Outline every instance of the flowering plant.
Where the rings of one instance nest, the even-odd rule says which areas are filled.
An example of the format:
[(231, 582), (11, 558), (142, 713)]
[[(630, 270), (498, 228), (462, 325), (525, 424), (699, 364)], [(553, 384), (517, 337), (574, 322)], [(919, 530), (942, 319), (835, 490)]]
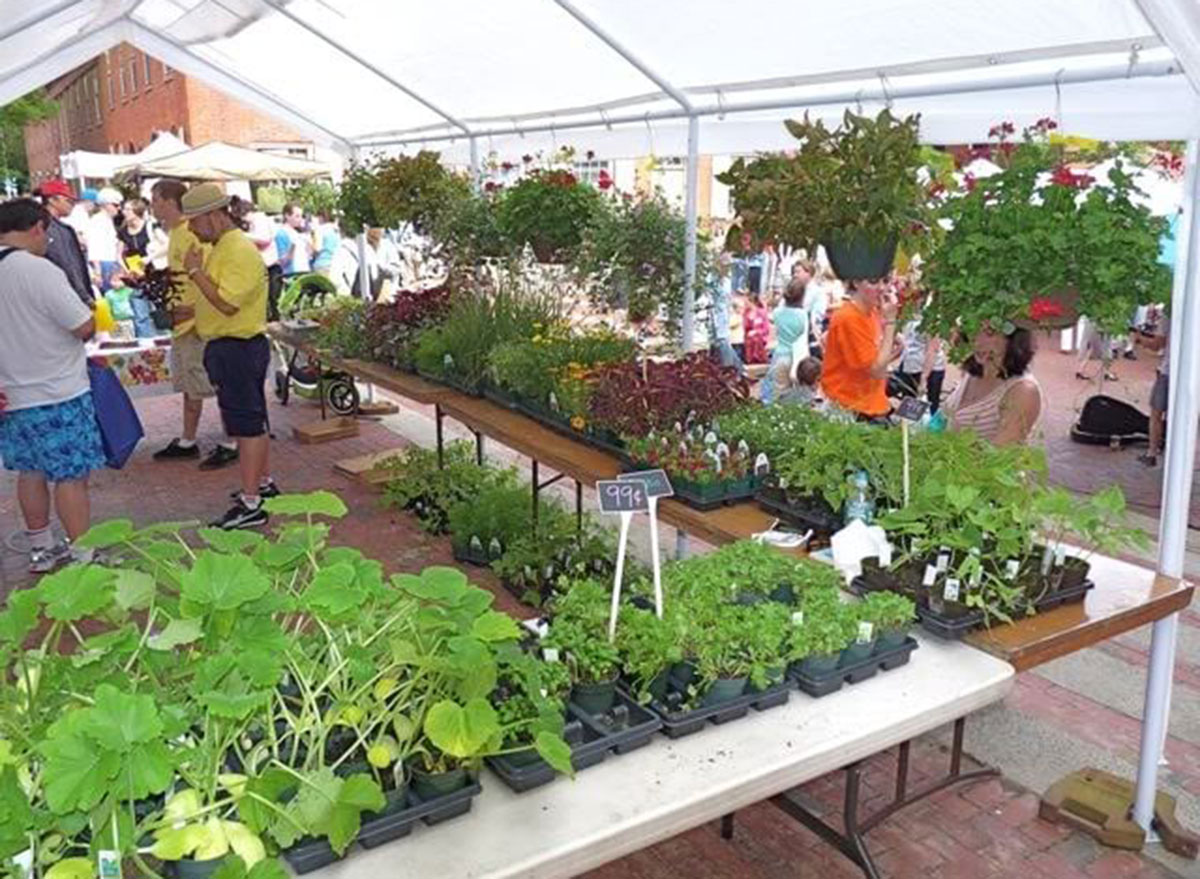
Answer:
[(553, 395), (553, 406), (569, 417), (586, 415), (590, 374), (593, 368), (603, 363), (621, 362), (631, 359), (635, 350), (634, 342), (602, 327), (574, 335), (565, 321), (533, 326), (534, 334), (530, 339), (517, 339), (498, 346), (490, 355), (490, 370), (496, 385), (524, 400), (540, 406), (549, 406)]
[(512, 242), (520, 246), (530, 244), (539, 262), (562, 262), (580, 245), (601, 204), (601, 195), (595, 188), (578, 180), (571, 171), (560, 168), (535, 168), (499, 195), (497, 219), (501, 231)]
[(640, 467), (665, 469), (670, 477), (700, 484), (709, 484), (744, 479), (751, 472), (752, 460), (749, 454), (744, 454), (736, 448), (719, 448), (716, 442), (706, 443), (693, 432), (679, 433), (669, 431), (659, 434), (652, 432), (644, 437), (624, 437), (628, 456)]
[(1048, 327), (1070, 323), (1082, 312), (1104, 330), (1122, 331), (1137, 304), (1165, 299), (1169, 288), (1169, 273), (1158, 261), (1160, 241), (1167, 223), (1133, 201), (1138, 190), (1122, 159), (1117, 159), (1105, 183), (1064, 162), (1065, 148), (1050, 141), (1054, 120), (1044, 119), (1024, 131), (1019, 142), (1009, 140), (1015, 129), (1009, 122), (992, 128), (993, 157), (1002, 171), (977, 181), (961, 197), (948, 199), (940, 211), (951, 228), (929, 258), (923, 281), (934, 294), (923, 315), (923, 330), (948, 339), (958, 330), (963, 347), (985, 324), (1000, 327), (1010, 324)]
[(418, 335), (424, 330), (437, 325), (444, 319), (450, 309), (451, 299), (446, 286), (423, 290), (401, 290), (396, 292), (391, 303), (371, 305), (367, 313), (362, 342), (366, 358), (406, 371), (415, 371), (414, 354)]

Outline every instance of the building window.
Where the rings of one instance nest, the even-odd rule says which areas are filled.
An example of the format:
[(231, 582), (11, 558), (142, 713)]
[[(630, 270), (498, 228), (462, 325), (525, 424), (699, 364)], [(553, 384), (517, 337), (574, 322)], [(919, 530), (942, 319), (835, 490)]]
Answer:
[(610, 162), (591, 160), (592, 161), (574, 162), (574, 173), (580, 182), (596, 185), (601, 171), (606, 172), (610, 177), (613, 172)]
[(126, 72), (124, 67), (119, 67), (120, 90), (120, 94), (123, 102), (127, 99), (127, 85)]
[(115, 109), (115, 85), (110, 71), (107, 77), (108, 99), (110, 110)]
[(91, 78), (93, 111), (94, 123), (98, 125), (102, 119), (100, 92), (97, 73), (93, 73)]
[(131, 95), (136, 97), (138, 89), (137, 66), (136, 59), (131, 59), (128, 66), (129, 70), (130, 88)]
[(149, 89), (152, 85), (151, 74), (151, 57), (147, 54), (143, 53), (143, 66), (144, 72), (145, 88)]
[(164, 81), (168, 79), (172, 76), (172, 69), (166, 62), (162, 62), (163, 77)]

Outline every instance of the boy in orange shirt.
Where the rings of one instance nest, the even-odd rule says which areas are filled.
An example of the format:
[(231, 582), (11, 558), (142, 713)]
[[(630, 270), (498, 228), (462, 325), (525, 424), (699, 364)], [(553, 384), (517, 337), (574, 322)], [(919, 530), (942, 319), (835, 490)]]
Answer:
[(886, 394), (888, 365), (895, 355), (897, 302), (888, 292), (884, 281), (859, 281), (852, 284), (849, 299), (831, 315), (826, 342), (822, 374), (822, 389), (828, 400), (845, 409), (869, 418), (885, 417), (891, 409)]

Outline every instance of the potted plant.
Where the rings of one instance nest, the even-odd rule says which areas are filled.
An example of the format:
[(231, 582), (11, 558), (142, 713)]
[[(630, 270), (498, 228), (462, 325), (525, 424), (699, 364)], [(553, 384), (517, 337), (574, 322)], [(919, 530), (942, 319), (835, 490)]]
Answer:
[(621, 607), (616, 641), (624, 677), (639, 702), (646, 703), (652, 700), (663, 701), (666, 695), (670, 667), (683, 661), (683, 651), (675, 639), (671, 623), (660, 619), (651, 611), (628, 603)]
[(452, 539), (452, 546), (457, 556), (472, 563), (486, 565), (501, 557), (508, 546), (532, 528), (532, 509), (527, 488), (513, 484), (499, 484), (486, 487), (474, 497), (457, 502), (447, 511), (447, 523)]
[(373, 169), (373, 185), (369, 194), (380, 226), (394, 228), (410, 222), (417, 231), (426, 234), (441, 227), (446, 206), (463, 197), (471, 189), (467, 177), (450, 172), (441, 162), (438, 153), (422, 149), (416, 155), (400, 155), (378, 160)]
[(388, 505), (413, 512), (424, 530), (432, 534), (444, 534), (449, 531), (448, 514), (451, 507), (478, 496), (485, 489), (498, 486), (516, 487), (518, 483), (515, 468), (502, 469), (476, 463), (475, 449), (469, 441), (456, 440), (445, 445), (440, 467), (436, 451), (415, 446), (383, 461), (380, 466), (387, 469), (390, 477), (384, 488), (384, 500)]
[(790, 641), (788, 654), (791, 662), (798, 663), (800, 673), (813, 678), (827, 677), (837, 670), (844, 650), (854, 639), (857, 627), (852, 625), (847, 616), (836, 608), (805, 610), (803, 623), (794, 627)]
[(813, 251), (823, 243), (835, 272), (844, 280), (881, 278), (889, 275), (899, 239), (924, 234), (930, 226), (927, 206), (928, 194), (918, 174), (924, 163), (918, 140), (919, 116), (897, 119), (885, 108), (874, 119), (846, 111), (840, 126), (830, 131), (821, 120), (786, 121), (788, 132), (801, 142), (793, 153), (763, 155), (750, 160), (738, 159), (718, 179), (731, 187), (734, 203), (745, 230), (755, 241), (783, 243)]
[(538, 261), (545, 263), (564, 263), (580, 245), (587, 229), (605, 205), (597, 189), (578, 179), (573, 172), (564, 168), (533, 168), (513, 185), (504, 188), (499, 197), (497, 219), (499, 227), (505, 237), (519, 246), (529, 245)]
[(871, 624), (876, 634), (876, 652), (882, 653), (896, 648), (904, 643), (910, 626), (915, 617), (915, 605), (912, 600), (901, 595), (885, 592), (867, 595), (860, 606), (860, 619)]
[(964, 195), (946, 200), (940, 214), (952, 227), (931, 254), (922, 275), (925, 286), (936, 293), (922, 315), (922, 330), (945, 339), (960, 338), (963, 348), (986, 325), (998, 330), (1015, 325), (1046, 328), (1071, 325), (1081, 313), (1103, 330), (1123, 332), (1137, 304), (1167, 299), (1170, 287), (1170, 271), (1158, 262), (1160, 242), (1168, 223), (1134, 201), (1138, 191), (1125, 163), (1118, 159), (1104, 183), (1067, 165), (1063, 150), (1049, 141), (1053, 120), (1043, 120), (1024, 131), (1019, 144), (1008, 141), (1014, 127), (1008, 123), (992, 128), (993, 158), (1002, 166), (999, 174), (970, 181)]

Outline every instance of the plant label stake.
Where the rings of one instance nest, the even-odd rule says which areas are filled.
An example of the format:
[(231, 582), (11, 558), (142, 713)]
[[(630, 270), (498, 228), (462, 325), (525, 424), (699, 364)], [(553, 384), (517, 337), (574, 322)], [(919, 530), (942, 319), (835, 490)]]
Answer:
[(619, 474), (618, 482), (638, 482), (642, 484), (647, 499), (650, 524), (652, 564), (656, 614), (661, 620), (663, 613), (663, 597), (661, 579), (660, 547), (658, 534), (657, 505), (659, 498), (673, 496), (673, 488), (664, 469), (656, 469), (632, 473)]
[(904, 506), (908, 505), (910, 498), (910, 460), (909, 427), (911, 422), (920, 422), (928, 408), (927, 402), (914, 398), (905, 398), (899, 403), (898, 414), (901, 420), (903, 471), (903, 496)]
[(624, 565), (630, 526), (634, 513), (649, 510), (649, 499), (646, 494), (644, 482), (639, 481), (601, 480), (596, 483), (596, 488), (601, 514), (618, 514), (621, 518), (608, 634), (610, 642), (615, 641), (615, 632), (618, 615)]

